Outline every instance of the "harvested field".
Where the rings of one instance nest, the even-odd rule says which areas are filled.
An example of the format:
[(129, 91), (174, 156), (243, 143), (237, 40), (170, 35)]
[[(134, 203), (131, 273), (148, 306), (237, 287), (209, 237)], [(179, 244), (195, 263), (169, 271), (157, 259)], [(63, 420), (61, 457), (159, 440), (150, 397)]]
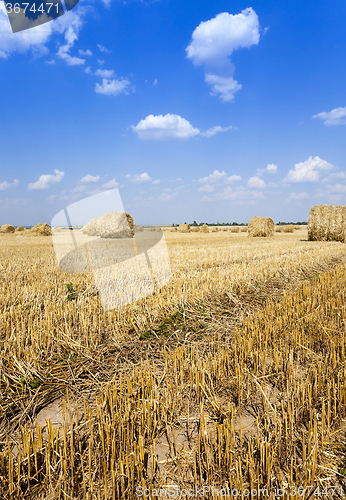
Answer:
[(266, 489), (271, 500), (277, 498), (275, 491), (302, 485), (314, 493), (333, 486), (345, 490), (346, 351), (344, 329), (345, 320), (346, 260), (344, 244), (339, 242), (312, 242), (307, 240), (307, 230), (302, 228), (298, 233), (279, 234), (273, 238), (248, 238), (246, 233), (189, 234), (165, 233), (171, 259), (172, 275), (170, 282), (156, 294), (118, 310), (104, 312), (91, 275), (63, 273), (57, 268), (51, 238), (10, 235), (0, 237), (0, 343), (0, 499), (136, 499), (139, 487), (167, 491), (169, 484), (188, 489), (211, 486), (218, 489), (229, 487), (240, 491)]

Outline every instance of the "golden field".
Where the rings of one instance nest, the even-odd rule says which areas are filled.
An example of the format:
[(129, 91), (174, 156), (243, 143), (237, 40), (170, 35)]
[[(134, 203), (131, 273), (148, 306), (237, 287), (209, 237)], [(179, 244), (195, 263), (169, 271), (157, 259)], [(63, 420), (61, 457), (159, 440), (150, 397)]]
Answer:
[(118, 310), (104, 312), (91, 275), (64, 273), (57, 268), (51, 237), (0, 234), (0, 343), (0, 499), (123, 499), (167, 497), (180, 498), (173, 492), (204, 488), (204, 498), (219, 498), (217, 491), (231, 492), (227, 498), (276, 498), (280, 488), (283, 498), (314, 498), (320, 493), (342, 497), (346, 491), (346, 453), (345, 256), (345, 245), (337, 242), (308, 242), (306, 227), (292, 233), (280, 233), (271, 238), (248, 238), (246, 233), (164, 233), (169, 250), (172, 273), (170, 283), (154, 295)]

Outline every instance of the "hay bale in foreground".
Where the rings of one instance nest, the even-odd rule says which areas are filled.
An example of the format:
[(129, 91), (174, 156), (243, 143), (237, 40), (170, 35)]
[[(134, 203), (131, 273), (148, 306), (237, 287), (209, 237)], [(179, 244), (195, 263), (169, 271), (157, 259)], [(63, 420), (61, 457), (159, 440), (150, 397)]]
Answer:
[(240, 232), (240, 228), (236, 226), (232, 227), (231, 226), (230, 231), (233, 233), (238, 233)]
[(178, 231), (182, 233), (189, 233), (191, 230), (191, 228), (190, 224), (180, 224), (178, 228)]
[(131, 238), (134, 234), (134, 224), (132, 216), (126, 212), (108, 212), (100, 217), (92, 219), (82, 228), (82, 232), (90, 236), (98, 236), (102, 238)]
[(203, 224), (200, 229), (200, 232), (205, 233), (209, 233), (209, 228), (207, 224)]
[(316, 205), (311, 208), (309, 217), (308, 228), (308, 241), (336, 241), (345, 242), (346, 236), (346, 206), (322, 205)]
[(292, 224), (288, 224), (288, 225), (283, 226), (283, 232), (288, 233), (293, 233), (294, 231), (294, 226)]
[(15, 231), (15, 227), (9, 224), (5, 224), (1, 226), (0, 232), (3, 233), (14, 233)]
[(268, 237), (273, 236), (274, 232), (275, 224), (271, 218), (256, 216), (250, 219), (248, 226), (248, 237)]
[(17, 226), (15, 230), (15, 232), (21, 232), (25, 231), (25, 228), (22, 226)]
[(38, 223), (38, 224), (29, 230), (28, 229), (27, 234), (35, 236), (51, 236), (52, 234), (52, 232), (50, 226), (46, 223)]

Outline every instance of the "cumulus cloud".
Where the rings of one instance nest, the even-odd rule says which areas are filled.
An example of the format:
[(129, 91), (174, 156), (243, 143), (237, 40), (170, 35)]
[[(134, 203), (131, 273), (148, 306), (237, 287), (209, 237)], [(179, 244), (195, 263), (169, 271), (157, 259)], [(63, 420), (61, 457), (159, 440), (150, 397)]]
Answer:
[(291, 192), (289, 198), (291, 200), (299, 200), (309, 198), (309, 194), (305, 192), (301, 192), (299, 193)]
[(149, 140), (164, 140), (177, 138), (182, 139), (186, 139), (200, 134), (200, 130), (192, 126), (189, 121), (176, 114), (166, 114), (165, 116), (161, 115), (153, 116), (155, 115), (150, 115), (143, 119), (135, 126), (131, 126), (132, 130), (136, 133), (140, 139)]
[(85, 183), (95, 182), (99, 181), (100, 177), (99, 175), (95, 176), (93, 176), (89, 174), (86, 175), (79, 181)]
[(51, 184), (60, 182), (64, 176), (64, 172), (57, 169), (54, 169), (55, 175), (52, 174), (42, 175), (38, 178), (40, 179), (34, 183), (29, 183), (28, 185), (28, 189), (31, 190), (36, 190), (47, 189), (49, 186)]
[(198, 191), (203, 192), (213, 192), (215, 190), (215, 186), (214, 186), (210, 184), (206, 184), (202, 186), (198, 189)]
[(317, 114), (312, 117), (315, 119), (320, 119), (324, 121), (324, 125), (328, 126), (339, 125), (346, 125), (346, 107), (339, 107), (334, 109), (329, 112), (322, 112)]
[(113, 77), (114, 75), (114, 70), (98, 69), (95, 73), (96, 76), (100, 76), (104, 78), (108, 78), (108, 79)]
[(0, 184), (0, 191), (3, 191), (8, 189), (12, 187), (14, 187), (20, 182), (16, 179), (14, 179), (14, 181), (9, 183), (5, 181), (1, 183)]
[(224, 127), (219, 126), (215, 126), (200, 134), (203, 136), (210, 137), (216, 135), (216, 134), (221, 132), (225, 132), (234, 128), (232, 126)]
[(108, 189), (116, 188), (120, 186), (120, 185), (116, 180), (115, 178), (114, 178), (101, 186)]
[(242, 48), (246, 48), (259, 44), (259, 24), (258, 17), (255, 11), (250, 7), (235, 15), (230, 14), (226, 12), (218, 14), (215, 18), (201, 23), (193, 32), (190, 45), (186, 48), (187, 58), (191, 59), (195, 66), (204, 66), (205, 72), (205, 79), (208, 84), (212, 86), (212, 95), (219, 95), (221, 99), (225, 101), (232, 101), (236, 92), (242, 87), (233, 79), (234, 67), (230, 60), (233, 51)]
[(260, 191), (253, 191), (246, 189), (242, 187), (235, 190), (233, 190), (231, 186), (227, 186), (222, 192), (216, 193), (216, 198), (222, 200), (252, 200), (261, 199), (265, 198), (264, 194)]
[(144, 173), (140, 174), (137, 174), (133, 175), (127, 174), (126, 177), (130, 182), (139, 183), (147, 182), (151, 181), (151, 177), (147, 174), (149, 173)]
[(266, 187), (266, 182), (265, 184), (264, 180), (257, 176), (252, 176), (254, 177), (250, 177), (247, 183), (247, 186), (251, 188), (262, 188)]
[(342, 172), (338, 172), (330, 174), (321, 181), (323, 182), (332, 182), (339, 179), (346, 179), (346, 173), (341, 171)]
[(278, 172), (278, 168), (277, 165), (273, 164), (267, 164), (267, 167), (263, 169), (257, 169), (257, 174), (260, 175), (264, 174), (265, 173), (275, 174)]
[(208, 176), (198, 179), (198, 182), (206, 184), (211, 183), (229, 182), (240, 181), (242, 176), (234, 174), (230, 176), (224, 171), (220, 172), (218, 170), (214, 170), (213, 173)]
[(334, 169), (334, 165), (331, 164), (317, 156), (314, 157), (310, 156), (306, 161), (295, 164), (294, 169), (289, 170), (287, 176), (284, 180), (284, 182), (316, 182), (320, 179), (320, 175), (321, 171), (328, 171)]
[(104, 77), (101, 84), (96, 83), (95, 92), (100, 94), (116, 96), (122, 93), (129, 94), (127, 87), (130, 85), (130, 81), (126, 78), (121, 80), (116, 79), (110, 80)]
[(92, 56), (92, 53), (89, 49), (85, 51), (81, 50), (79, 50), (79, 54), (83, 56)]
[(339, 193), (346, 192), (346, 185), (345, 185), (338, 183), (337, 184), (329, 186), (329, 189), (333, 192)]
[(102, 53), (111, 53), (111, 51), (106, 48), (102, 45), (101, 44), (97, 44), (97, 46)]
[(161, 183), (162, 182), (158, 179), (152, 182), (154, 183), (152, 184), (157, 185)]
[[(70, 51), (78, 37), (83, 24), (80, 16), (72, 12), (70, 12), (58, 20), (60, 24), (57, 29), (59, 29), (65, 32), (64, 36), (65, 38), (66, 44), (60, 46), (57, 53), (57, 56), (64, 60), (70, 66), (74, 66), (81, 65), (85, 64), (85, 60), (78, 57), (71, 56)], [(64, 18), (68, 16), (67, 27)]]

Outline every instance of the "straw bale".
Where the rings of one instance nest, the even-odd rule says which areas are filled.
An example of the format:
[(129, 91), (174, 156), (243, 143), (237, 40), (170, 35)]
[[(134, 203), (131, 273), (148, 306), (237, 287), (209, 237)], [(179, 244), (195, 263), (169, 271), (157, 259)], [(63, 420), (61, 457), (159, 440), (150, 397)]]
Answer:
[(132, 216), (126, 212), (108, 212), (100, 217), (92, 219), (82, 228), (82, 232), (90, 236), (98, 236), (102, 238), (131, 238), (134, 234), (134, 224)]
[(228, 229), (229, 228), (226, 227), (222, 228), (222, 231), (228, 231)]
[(191, 231), (191, 227), (190, 224), (180, 224), (178, 228), (178, 231), (182, 233), (187, 233)]
[(15, 230), (16, 232), (20, 232), (25, 231), (24, 227), (22, 226), (17, 226)]
[(275, 232), (281, 233), (283, 229), (283, 226), (276, 226), (275, 228)]
[(209, 228), (207, 224), (203, 224), (200, 229), (200, 232), (207, 233), (209, 233)]
[(26, 232), (29, 234), (33, 236), (51, 236), (52, 234), (50, 226), (46, 223), (38, 223), (38, 224)]
[(246, 227), (241, 227), (241, 230), (240, 228), (241, 232), (247, 232), (247, 227), (245, 226)]
[(296, 230), (300, 230), (301, 228), (301, 226), (299, 225), (295, 225), (294, 228)]
[(178, 228), (177, 227), (173, 227), (171, 230), (171, 232), (177, 232), (178, 230)]
[(346, 232), (346, 206), (322, 205), (316, 205), (311, 208), (309, 217), (308, 228), (308, 239), (311, 241), (336, 241), (345, 242)]
[(239, 227), (235, 226), (234, 226), (230, 228), (230, 231), (233, 233), (239, 233), (240, 229)]
[(197, 226), (193, 226), (195, 227), (191, 227), (191, 231), (194, 232), (200, 232), (200, 228)]
[(287, 224), (289, 225), (284, 225), (283, 228), (283, 232), (288, 233), (293, 233), (294, 231), (294, 226), (291, 224)]
[(266, 237), (273, 236), (274, 232), (275, 225), (272, 219), (265, 217), (256, 216), (251, 218), (248, 225), (248, 237)]
[(14, 233), (15, 231), (15, 230), (14, 226), (13, 226), (9, 224), (5, 224), (1, 226), (0, 232), (3, 233)]

